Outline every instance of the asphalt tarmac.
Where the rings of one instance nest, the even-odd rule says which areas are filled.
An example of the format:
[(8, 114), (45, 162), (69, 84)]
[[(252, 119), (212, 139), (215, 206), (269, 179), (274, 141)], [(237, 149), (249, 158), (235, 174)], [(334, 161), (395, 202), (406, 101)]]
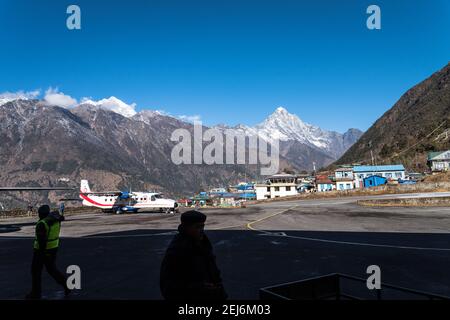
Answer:
[[(442, 295), (450, 296), (450, 207), (363, 207), (356, 205), (357, 197), (322, 200), (305, 200), (262, 203), (242, 209), (206, 209), (207, 219), (207, 234), (213, 244), (226, 289), (231, 299), (258, 299), (260, 288), (268, 286), (337, 272), (367, 278), (366, 269), (369, 265), (378, 265), (381, 269), (381, 282)], [(166, 248), (174, 234), (179, 220), (179, 214), (140, 213), (127, 215), (86, 214), (69, 216), (63, 224), (61, 245), (58, 255), (58, 266), (64, 271), (68, 265), (78, 265), (81, 269), (82, 288), (74, 293), (69, 299), (161, 299), (159, 288), (159, 267)], [(32, 250), (34, 219), (26, 218), (0, 220), (0, 299), (22, 299), (29, 290), (31, 278), (30, 269)], [(43, 276), (43, 293), (45, 299), (62, 299), (63, 293), (44, 271)], [(431, 196), (428, 194), (409, 195), (409, 197)]]

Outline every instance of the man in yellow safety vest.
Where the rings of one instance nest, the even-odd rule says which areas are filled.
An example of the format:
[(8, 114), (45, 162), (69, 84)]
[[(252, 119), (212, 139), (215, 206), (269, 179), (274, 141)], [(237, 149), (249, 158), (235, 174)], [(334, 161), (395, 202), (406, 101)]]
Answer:
[(38, 209), (39, 219), (36, 225), (36, 231), (34, 243), (33, 257), (31, 269), (32, 281), (32, 291), (25, 297), (28, 299), (41, 299), (41, 280), (42, 270), (44, 266), (51, 277), (53, 277), (57, 283), (63, 287), (65, 295), (68, 295), (70, 291), (67, 286), (65, 275), (58, 270), (56, 266), (56, 255), (59, 245), (59, 238), (61, 223), (65, 218), (56, 212), (50, 212), (50, 207), (47, 205), (43, 205)]

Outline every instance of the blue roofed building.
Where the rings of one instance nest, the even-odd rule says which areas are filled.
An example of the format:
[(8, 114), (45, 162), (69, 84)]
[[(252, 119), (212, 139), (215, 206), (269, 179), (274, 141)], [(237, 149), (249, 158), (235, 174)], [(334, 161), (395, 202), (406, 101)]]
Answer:
[[(362, 188), (365, 186), (364, 179), (372, 176), (376, 176), (381, 177), (386, 179), (386, 181), (391, 180), (405, 180), (405, 167), (401, 164), (396, 164), (394, 165), (380, 165), (376, 166), (366, 165), (359, 165), (351, 167), (345, 167), (335, 170), (336, 182), (336, 186), (337, 190), (344, 190), (356, 188)], [(381, 181), (380, 179), (376, 181), (372, 180), (372, 183), (377, 183)]]
[(357, 187), (364, 187), (364, 178), (370, 177), (375, 175), (381, 177), (386, 178), (386, 180), (392, 179), (395, 180), (401, 179), (405, 179), (405, 167), (401, 164), (397, 164), (395, 165), (382, 165), (374, 166), (366, 165), (354, 166), (353, 169), (355, 185)]

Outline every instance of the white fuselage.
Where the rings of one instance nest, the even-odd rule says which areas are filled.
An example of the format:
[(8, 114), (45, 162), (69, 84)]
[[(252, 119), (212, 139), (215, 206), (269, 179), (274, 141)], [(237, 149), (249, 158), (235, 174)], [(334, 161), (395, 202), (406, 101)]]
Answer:
[(100, 208), (105, 210), (112, 209), (115, 207), (131, 207), (135, 209), (162, 209), (175, 208), (176, 204), (175, 200), (162, 198), (159, 193), (139, 192), (131, 192), (128, 198), (124, 199), (116, 194), (107, 194), (107, 193), (99, 195), (90, 193), (80, 193), (80, 197), (84, 206), (91, 206)]

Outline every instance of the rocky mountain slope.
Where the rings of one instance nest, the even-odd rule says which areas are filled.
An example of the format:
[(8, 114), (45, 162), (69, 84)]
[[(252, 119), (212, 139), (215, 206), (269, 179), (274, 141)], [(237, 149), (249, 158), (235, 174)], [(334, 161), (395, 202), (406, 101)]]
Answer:
[[(93, 190), (125, 189), (130, 186), (135, 190), (154, 190), (163, 191), (172, 196), (195, 192), (210, 186), (234, 183), (246, 177), (257, 177), (257, 166), (235, 165), (175, 165), (171, 160), (171, 151), (175, 143), (170, 140), (171, 133), (177, 128), (185, 128), (192, 131), (192, 125), (164, 115), (143, 113), (130, 118), (92, 105), (84, 104), (70, 110), (55, 106), (49, 106), (37, 100), (15, 100), (0, 106), (0, 138), (3, 142), (0, 146), (0, 161), (2, 168), (0, 172), (0, 180), (4, 186), (51, 186), (60, 185), (77, 187), (81, 178), (90, 179)], [(23, 199), (45, 201), (41, 195), (20, 194), (2, 195), (1, 205), (23, 205)], [(62, 195), (52, 191), (50, 200), (54, 202)], [(76, 197), (76, 191), (72, 196)]]
[(443, 68), (409, 90), (396, 102), (394, 106), (375, 122), (349, 150), (338, 160), (335, 164), (345, 164), (357, 162), (371, 163), (370, 149), (373, 153), (376, 164), (391, 163), (402, 163), (412, 170), (426, 171), (426, 154), (430, 151), (446, 150), (450, 148), (450, 63)]

